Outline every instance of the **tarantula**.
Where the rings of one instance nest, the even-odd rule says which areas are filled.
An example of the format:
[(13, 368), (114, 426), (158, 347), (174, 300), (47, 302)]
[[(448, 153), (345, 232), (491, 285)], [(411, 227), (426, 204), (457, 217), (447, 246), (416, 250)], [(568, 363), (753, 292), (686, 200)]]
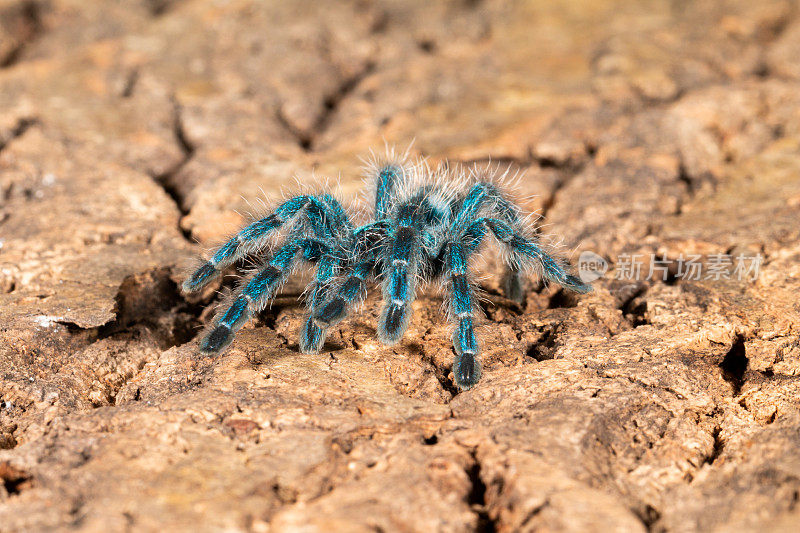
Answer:
[[(592, 288), (567, 271), (568, 264), (547, 254), (524, 222), (520, 208), (510, 200), (492, 169), (461, 171), (444, 166), (432, 172), (423, 161), (410, 162), (389, 152), (385, 158), (368, 163), (365, 171), (374, 204), (373, 221), (356, 226), (338, 201), (330, 193), (296, 195), (280, 204), (268, 215), (249, 224), (227, 241), (183, 283), (184, 292), (197, 292), (223, 270), (246, 257), (270, 253), (263, 265), (245, 278), (200, 343), (201, 352), (216, 353), (224, 350), (244, 323), (267, 306), (300, 259), (316, 265), (316, 277), (307, 290), (307, 315), (300, 334), (299, 347), (303, 353), (317, 353), (322, 348), (328, 329), (342, 320), (365, 298), (368, 284), (373, 280), (381, 282), (384, 302), (376, 335), (384, 344), (399, 343), (410, 323), (413, 304), (420, 281), (441, 280), (446, 296), (447, 319), (454, 325), (453, 339), (456, 355), (453, 367), (454, 381), (460, 389), (470, 389), (480, 379), (479, 348), (475, 333), (476, 289), (469, 267), (469, 259), (480, 249), (487, 234), (492, 234), (505, 250), (506, 271), (503, 284), (506, 296), (519, 302), (524, 296), (522, 274), (532, 271), (571, 290), (584, 293)], [(279, 231), (286, 237), (279, 245), (269, 244)]]

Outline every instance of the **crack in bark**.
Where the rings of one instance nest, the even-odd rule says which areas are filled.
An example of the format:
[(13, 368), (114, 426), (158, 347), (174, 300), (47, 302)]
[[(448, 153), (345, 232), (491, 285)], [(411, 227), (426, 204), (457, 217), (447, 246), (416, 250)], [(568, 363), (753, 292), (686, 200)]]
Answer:
[(11, 130), (6, 138), (0, 138), (0, 153), (14, 140), (22, 136), (32, 126), (39, 124), (39, 119), (36, 117), (22, 117), (17, 120), (16, 125)]
[[(101, 326), (86, 328), (65, 320), (57, 320), (73, 335), (85, 337), (86, 347), (107, 338), (150, 344), (158, 353), (193, 340), (200, 327), (200, 317), (204, 306), (188, 302), (183, 296), (177, 285), (171, 278), (171, 268), (165, 267), (129, 276), (121, 283), (115, 299), (116, 318)], [(117, 373), (118, 379), (106, 379), (115, 375), (93, 373), (95, 382), (105, 385), (105, 398), (109, 405), (116, 405), (117, 396), (127, 383), (135, 379), (143, 370), (148, 361), (143, 359), (132, 373)], [(139, 335), (153, 335), (141, 339)]]
[(647, 310), (647, 300), (645, 296), (649, 288), (648, 283), (640, 283), (635, 288), (633, 292), (626, 298), (622, 301), (618, 308), (622, 311), (623, 317), (627, 319), (633, 328), (636, 328), (643, 325), (650, 324), (646, 314)]
[(178, 0), (146, 0), (146, 4), (150, 15), (154, 18), (158, 18), (164, 16), (173, 6)]
[(323, 98), (323, 108), (308, 131), (298, 127), (285, 115), (280, 106), (276, 109), (276, 117), (278, 121), (296, 140), (299, 146), (306, 152), (314, 151), (316, 142), (328, 129), (342, 102), (357, 88), (361, 81), (375, 70), (376, 63), (370, 59), (365, 62), (364, 66), (351, 76), (347, 77), (330, 93)]
[(749, 361), (746, 354), (743, 336), (739, 335), (734, 341), (730, 349), (719, 366), (722, 370), (724, 379), (731, 384), (733, 396), (738, 396), (745, 380), (744, 377)]
[(546, 221), (547, 217), (555, 205), (557, 201), (560, 192), (578, 175), (583, 171), (587, 162), (585, 161), (577, 166), (571, 165), (564, 167), (555, 166), (549, 167), (544, 166), (540, 168), (554, 168), (561, 171), (562, 177), (555, 185), (549, 196), (545, 200), (541, 209), (541, 214), (538, 220), (537, 228), (541, 228), (542, 224)]
[[(19, 31), (20, 35), (16, 44), (4, 57), (0, 58), (0, 69), (10, 68), (19, 62), (22, 54), (26, 48), (38, 38), (42, 34), (44, 29), (41, 14), (41, 5), (37, 1), (28, 0), (17, 7), (20, 11), (18, 16), (20, 20), (18, 23), (21, 27)], [(14, 18), (6, 14), (10, 20)]]
[(183, 122), (181, 106), (173, 95), (173, 132), (175, 140), (183, 155), (182, 159), (173, 167), (161, 174), (152, 176), (155, 183), (159, 185), (175, 204), (180, 214), (178, 229), (182, 236), (190, 243), (194, 243), (190, 231), (181, 227), (181, 220), (189, 213), (189, 209), (186, 205), (186, 199), (175, 182), (175, 178), (182, 168), (193, 158), (197, 148), (191, 141), (186, 133)]
[(703, 464), (712, 465), (719, 457), (724, 449), (724, 441), (720, 438), (721, 430), (721, 425), (716, 425), (712, 431), (713, 445), (712, 453), (704, 460)]
[(72, 334), (86, 336), (89, 344), (121, 334), (130, 332), (139, 326), (150, 327), (157, 338), (161, 351), (193, 340), (204, 308), (201, 304), (188, 302), (183, 296), (177, 284), (171, 280), (171, 267), (162, 267), (126, 277), (121, 284), (115, 297), (115, 310), (116, 318), (100, 326), (92, 327), (83, 327), (67, 320), (57, 320), (56, 322), (65, 326)]
[(477, 517), (476, 533), (492, 533), (497, 531), (497, 521), (492, 519), (488, 511), (486, 496), (487, 487), (481, 476), (481, 464), (477, 457), (477, 450), (470, 450), (472, 462), (465, 471), (471, 484), (471, 488), (467, 498), (467, 502)]
[(597, 376), (602, 379), (624, 379), (635, 385), (637, 385), (649, 390), (662, 390), (671, 394), (680, 400), (685, 400), (686, 396), (671, 387), (658, 384), (650, 384), (640, 380), (634, 376), (626, 375), (616, 375), (604, 373), (602, 368), (597, 369)]
[(130, 98), (133, 94), (135, 89), (138, 82), (140, 73), (138, 68), (132, 68), (126, 75), (125, 79), (124, 84), (120, 93), (120, 97), (124, 99)]
[[(436, 365), (435, 359), (432, 355), (428, 355), (422, 347), (419, 347), (417, 351), (421, 361), (429, 366), (443, 391), (451, 396), (446, 403), (450, 403), (461, 392), (453, 381), (449, 376), (451, 369), (449, 366), (443, 369)], [(425, 342), (430, 331), (430, 328), (422, 336), (421, 341)], [(452, 356), (456, 357), (454, 351)]]
[(550, 506), (550, 502), (549, 498), (546, 498), (543, 503), (531, 509), (525, 516), (519, 526), (521, 528), (525, 527), (539, 514), (546, 508)]
[(636, 508), (632, 509), (633, 513), (639, 518), (648, 533), (654, 531), (654, 526), (661, 517), (661, 513), (656, 508), (649, 504), (645, 504), (643, 508)]
[(542, 335), (538, 341), (530, 345), (526, 351), (526, 356), (540, 362), (553, 359), (558, 345), (558, 340), (562, 323), (548, 323), (541, 330)]
[(28, 472), (13, 466), (7, 460), (0, 463), (0, 486), (8, 497), (18, 495), (32, 486), (32, 482), (33, 476)]

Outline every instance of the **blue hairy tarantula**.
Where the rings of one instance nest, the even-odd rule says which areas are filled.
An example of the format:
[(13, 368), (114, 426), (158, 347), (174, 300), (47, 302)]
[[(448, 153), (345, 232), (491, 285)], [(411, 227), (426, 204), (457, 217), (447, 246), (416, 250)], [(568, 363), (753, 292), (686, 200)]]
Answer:
[[(409, 325), (418, 285), (422, 281), (441, 280), (446, 296), (447, 319), (454, 325), (453, 339), (456, 355), (453, 367), (454, 381), (460, 389), (470, 389), (480, 379), (479, 348), (475, 333), (476, 289), (469, 267), (470, 259), (480, 248), (489, 233), (504, 247), (507, 269), (503, 284), (507, 297), (520, 302), (524, 296), (522, 274), (532, 271), (571, 290), (583, 293), (592, 289), (566, 270), (568, 265), (546, 253), (523, 221), (520, 208), (509, 199), (491, 169), (464, 171), (444, 167), (432, 172), (423, 161), (410, 162), (389, 152), (387, 157), (367, 164), (366, 177), (372, 186), (373, 221), (356, 226), (338, 201), (328, 193), (295, 196), (282, 203), (268, 215), (246, 226), (223, 245), (182, 284), (185, 292), (199, 291), (226, 268), (250, 255), (266, 255), (263, 265), (245, 278), (200, 343), (201, 352), (216, 353), (226, 348), (243, 324), (268, 304), (299, 261), (316, 264), (316, 278), (307, 289), (307, 315), (300, 334), (299, 349), (304, 353), (317, 353), (322, 348), (328, 329), (343, 320), (365, 297), (369, 282), (381, 282), (384, 302), (377, 333), (383, 344), (399, 343)], [(271, 237), (279, 231), (286, 237), (277, 247)]]

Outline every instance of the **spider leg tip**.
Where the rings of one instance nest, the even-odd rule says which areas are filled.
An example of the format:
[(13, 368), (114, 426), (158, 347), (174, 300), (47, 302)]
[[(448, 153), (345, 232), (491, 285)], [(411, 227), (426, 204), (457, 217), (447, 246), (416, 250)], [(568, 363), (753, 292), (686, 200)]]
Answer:
[(317, 324), (313, 317), (309, 317), (306, 321), (301, 331), (299, 342), (299, 348), (301, 353), (310, 354), (314, 354), (319, 353), (324, 343), (326, 335), (326, 330)]
[(210, 262), (206, 262), (192, 273), (192, 275), (182, 283), (181, 287), (183, 292), (187, 294), (199, 291), (203, 287), (210, 281), (219, 274), (214, 265)]
[(320, 309), (316, 310), (313, 316), (314, 322), (319, 326), (325, 328), (333, 326), (341, 320), (346, 315), (346, 303), (343, 298), (336, 296), (322, 306)]
[(453, 372), (455, 383), (462, 391), (470, 389), (476, 385), (480, 379), (482, 373), (480, 364), (472, 353), (463, 353), (455, 359), (453, 366)]
[(393, 345), (398, 343), (402, 338), (409, 325), (410, 319), (409, 307), (405, 304), (401, 305), (391, 304), (385, 307), (378, 328), (378, 336), (380, 341), (385, 345)]
[(180, 288), (182, 294), (187, 295), (194, 294), (200, 291), (202, 287), (201, 285), (195, 282), (191, 279), (187, 279), (181, 284)]
[(200, 343), (200, 351), (204, 353), (219, 353), (233, 340), (233, 333), (231, 329), (223, 324), (217, 326), (207, 335), (203, 339)]
[(503, 292), (507, 298), (520, 305), (524, 305), (526, 294), (526, 290), (523, 279), (520, 275), (519, 271), (508, 269), (504, 275), (502, 280)]
[(589, 284), (584, 282), (579, 278), (575, 276), (571, 275), (567, 275), (566, 280), (567, 281), (566, 286), (570, 289), (576, 292), (583, 294), (588, 293), (593, 291), (593, 287)]

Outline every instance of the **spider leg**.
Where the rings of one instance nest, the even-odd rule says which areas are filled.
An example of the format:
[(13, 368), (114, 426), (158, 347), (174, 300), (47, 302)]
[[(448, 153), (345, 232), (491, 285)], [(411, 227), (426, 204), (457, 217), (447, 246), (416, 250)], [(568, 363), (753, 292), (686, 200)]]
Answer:
[(469, 389), (477, 383), (480, 377), (480, 366), (477, 358), (478, 346), (474, 331), (474, 289), (467, 277), (467, 258), (480, 247), (488, 229), (500, 241), (510, 249), (512, 256), (512, 268), (517, 271), (526, 266), (537, 268), (545, 277), (578, 292), (589, 292), (591, 287), (567, 272), (564, 265), (541, 249), (536, 243), (522, 235), (506, 222), (493, 218), (478, 218), (466, 227), (461, 235), (447, 244), (445, 250), (445, 267), (449, 292), (448, 307), (449, 319), (456, 324), (453, 339), (457, 355), (453, 367), (456, 385), (463, 389)]
[[(477, 359), (478, 345), (474, 330), (474, 289), (467, 276), (467, 261), (474, 241), (467, 237), (461, 242), (451, 242), (446, 246), (445, 259), (447, 278), (448, 297), (447, 301), (448, 319), (455, 324), (453, 336), (453, 343), (457, 354), (453, 366), (453, 371), (456, 384), (459, 388), (467, 390), (477, 383), (481, 374), (480, 364)], [(471, 233), (476, 236), (480, 231), (476, 230)], [(477, 238), (479, 243), (482, 234)]]
[(194, 292), (203, 288), (223, 270), (242, 258), (266, 245), (268, 237), (304, 210), (306, 221), (316, 236), (323, 239), (329, 236), (336, 225), (348, 227), (350, 222), (340, 205), (332, 196), (326, 194), (318, 197), (303, 195), (294, 197), (284, 202), (269, 215), (246, 226), (224, 244), (183, 283), (183, 291)]
[(218, 320), (214, 328), (200, 341), (200, 351), (213, 353), (222, 351), (233, 339), (235, 333), (256, 313), (264, 309), (288, 276), (292, 267), (297, 260), (297, 253), (302, 250), (304, 258), (310, 261), (318, 260), (326, 246), (322, 242), (311, 239), (294, 238), (284, 243), (276, 252), (271, 259), (238, 290), (235, 298)]
[[(318, 267), (317, 281), (309, 301), (310, 312), (303, 327), (301, 335), (301, 350), (305, 353), (316, 353), (321, 349), (328, 328), (341, 321), (365, 295), (367, 281), (372, 275), (375, 269), (377, 252), (385, 237), (386, 224), (382, 220), (355, 229), (352, 234), (352, 248), (345, 251), (351, 257), (361, 259), (356, 264), (341, 257), (327, 256), (322, 259)], [(343, 268), (345, 272), (333, 289), (330, 285), (334, 275)], [(346, 268), (342, 267), (346, 263), (351, 263)]]
[(328, 293), (325, 300), (320, 302), (314, 309), (311, 317), (318, 327), (328, 328), (340, 322), (366, 296), (367, 282), (374, 273), (378, 260), (377, 256), (385, 237), (386, 226), (383, 220), (360, 227), (355, 231), (353, 238), (354, 243), (352, 249), (347, 252), (352, 255), (348, 265), (336, 286), (336, 290)]
[(501, 285), (502, 291), (506, 298), (520, 305), (524, 304), (526, 293), (523, 281), (523, 273), (518, 267), (512, 264), (507, 264), (506, 269), (501, 279)]
[(346, 317), (349, 312), (358, 302), (362, 300), (366, 292), (366, 284), (375, 267), (375, 259), (360, 262), (350, 269), (349, 273), (344, 279), (334, 295), (313, 311), (313, 319), (318, 326), (326, 329), (336, 324)]
[(347, 214), (337, 199), (329, 194), (321, 194), (318, 198), (321, 203), (319, 215), (316, 215), (315, 224), (319, 227), (323, 227), (330, 234), (337, 233), (343, 229), (348, 231), (353, 229), (353, 225)]
[(405, 178), (407, 171), (405, 167), (401, 165), (393, 163), (388, 163), (376, 168), (374, 174), (374, 179), (376, 183), (375, 212), (375, 220), (385, 219), (388, 214), (393, 196), (399, 183)]
[[(482, 181), (473, 185), (465, 196), (458, 213), (454, 224), (456, 232), (464, 230), (475, 221), (477, 216), (482, 210), (487, 211), (511, 227), (521, 227), (521, 213), (519, 208), (506, 198), (497, 186), (489, 182)], [(502, 280), (503, 291), (507, 298), (521, 304), (524, 298), (524, 291), (522, 271), (514, 264), (508, 264)]]
[(313, 318), (313, 314), (326, 298), (328, 290), (326, 285), (333, 277), (340, 266), (341, 262), (339, 258), (326, 254), (318, 263), (315, 281), (308, 298), (307, 305), (309, 312), (300, 332), (299, 348), (302, 353), (318, 353), (324, 344), (327, 331), (316, 323)]
[[(326, 335), (326, 330), (315, 323), (312, 317), (314, 311), (324, 300), (328, 292), (328, 284), (335, 274), (341, 267), (342, 259), (331, 253), (330, 247), (318, 262), (315, 280), (312, 285), (307, 301), (308, 313), (299, 335), (299, 348), (302, 353), (318, 353), (323, 346)], [(319, 198), (325, 209), (317, 213), (309, 210), (309, 216), (312, 221), (312, 229), (318, 237), (323, 238), (332, 244), (341, 237), (341, 233), (352, 234), (353, 226), (347, 214), (338, 201), (332, 196), (328, 194), (323, 194)]]
[(520, 209), (505, 197), (495, 184), (482, 181), (472, 185), (461, 202), (453, 223), (453, 228), (456, 232), (465, 230), (477, 217), (480, 212), (488, 212), (510, 224), (519, 224)]
[(557, 282), (564, 287), (579, 293), (586, 293), (591, 291), (592, 287), (567, 271), (567, 265), (548, 254), (534, 241), (526, 237), (516, 230), (512, 226), (501, 220), (493, 218), (479, 218), (473, 222), (472, 226), (484, 226), (488, 228), (496, 238), (506, 246), (510, 252), (509, 262), (512, 268), (518, 271), (527, 267), (535, 269), (546, 279)]
[(401, 339), (408, 327), (411, 316), (411, 304), (415, 298), (419, 257), (422, 250), (420, 233), (416, 227), (416, 205), (406, 205), (400, 210), (394, 235), (386, 249), (389, 255), (384, 260), (386, 275), (382, 285), (384, 301), (385, 302), (378, 327), (378, 338), (385, 344), (395, 344)]

